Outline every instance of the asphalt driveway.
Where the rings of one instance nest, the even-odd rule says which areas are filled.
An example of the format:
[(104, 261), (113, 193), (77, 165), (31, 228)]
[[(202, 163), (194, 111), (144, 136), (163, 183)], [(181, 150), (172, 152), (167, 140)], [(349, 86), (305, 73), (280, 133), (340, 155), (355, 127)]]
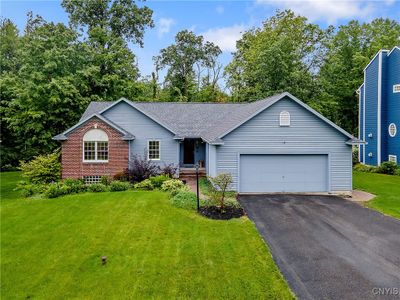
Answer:
[(400, 299), (400, 221), (363, 207), (359, 205), (335, 196), (278, 195), (241, 195), (239, 199), (248, 215), (255, 223), (260, 233), (268, 244), (275, 260), (292, 289), (299, 299)]

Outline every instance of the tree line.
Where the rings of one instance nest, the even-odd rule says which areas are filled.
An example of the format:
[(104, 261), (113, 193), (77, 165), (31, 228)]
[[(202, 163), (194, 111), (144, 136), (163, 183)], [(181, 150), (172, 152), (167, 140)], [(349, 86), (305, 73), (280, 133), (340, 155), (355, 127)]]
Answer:
[[(383, 48), (391, 48), (399, 44), (400, 24), (394, 20), (379, 18), (367, 23), (352, 21), (337, 28), (331, 26), (324, 29), (289, 10), (281, 11), (264, 21), (260, 27), (247, 30), (237, 42), (237, 51), (233, 53), (232, 61), (224, 68), (218, 61), (222, 51), (216, 44), (204, 40), (202, 36), (185, 29), (177, 33), (173, 44), (161, 50), (154, 58), (154, 72), (148, 77), (142, 77), (138, 68), (135, 53), (128, 47), (129, 43), (143, 46), (143, 38), (147, 29), (154, 27), (152, 10), (131, 0), (91, 0), (87, 1), (63, 0), (62, 5), (68, 14), (69, 24), (48, 22), (41, 17), (28, 14), (26, 25), (23, 32), (19, 32), (15, 24), (10, 19), (2, 19), (0, 26), (0, 71), (1, 169), (17, 165), (20, 160), (27, 160), (38, 154), (49, 152), (60, 146), (51, 138), (76, 123), (87, 106), (92, 101), (112, 101), (122, 97), (135, 101), (182, 101), (243, 102), (254, 101), (282, 91), (290, 92), (351, 133), (357, 132), (358, 101), (355, 91), (363, 82), (363, 69), (377, 51)], [(160, 81), (159, 74), (161, 70), (166, 70), (166, 76)], [(221, 86), (222, 79), (226, 86)]]

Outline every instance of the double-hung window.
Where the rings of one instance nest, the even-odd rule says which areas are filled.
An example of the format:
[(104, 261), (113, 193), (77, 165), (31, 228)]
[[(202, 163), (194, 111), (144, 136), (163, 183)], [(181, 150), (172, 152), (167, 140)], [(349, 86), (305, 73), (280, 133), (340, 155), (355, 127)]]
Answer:
[(148, 160), (160, 160), (160, 141), (158, 140), (149, 140), (148, 143)]
[(103, 130), (97, 129), (92, 129), (85, 133), (83, 140), (83, 162), (108, 162), (109, 151), (108, 146), (108, 136)]

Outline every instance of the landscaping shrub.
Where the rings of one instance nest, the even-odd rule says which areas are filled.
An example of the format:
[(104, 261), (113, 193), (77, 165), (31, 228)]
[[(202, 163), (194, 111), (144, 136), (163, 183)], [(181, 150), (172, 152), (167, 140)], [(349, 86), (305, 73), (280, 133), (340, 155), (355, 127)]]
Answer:
[(354, 147), (352, 151), (352, 160), (353, 166), (359, 163), (359, 152), (358, 147)]
[(100, 181), (100, 183), (105, 185), (108, 186), (112, 181), (112, 179), (108, 176), (101, 176)]
[(121, 172), (118, 173), (113, 176), (113, 179), (119, 181), (129, 181), (129, 172), (127, 168), (125, 171)]
[(167, 175), (161, 175), (157, 176), (151, 176), (149, 179), (154, 187), (155, 188), (160, 188), (164, 182), (171, 179), (172, 178)]
[(108, 191), (108, 190), (107, 186), (101, 183), (93, 183), (95, 184), (91, 184), (87, 186), (87, 190), (90, 192), (104, 192)]
[(379, 173), (391, 175), (395, 175), (398, 168), (397, 164), (393, 162), (391, 162), (385, 161), (387, 162), (383, 162), (377, 169), (378, 174)]
[(192, 192), (180, 190), (175, 196), (174, 195), (171, 199), (172, 204), (177, 207), (187, 209), (196, 209), (197, 205), (197, 195)]
[(361, 164), (357, 164), (354, 166), (354, 170), (362, 172), (375, 173), (377, 170), (377, 168), (373, 166)]
[(142, 157), (138, 155), (135, 155), (134, 159), (130, 162), (128, 172), (130, 181), (134, 183), (138, 182), (142, 182), (143, 180), (147, 179), (152, 176), (157, 176), (160, 172), (160, 168), (152, 161)]
[(20, 170), (22, 171), (22, 175), (28, 179), (31, 183), (36, 184), (42, 184), (54, 182), (60, 180), (60, 175), (61, 165), (59, 159), (60, 154), (58, 150), (51, 154), (45, 155), (41, 155), (37, 156), (32, 160), (28, 162), (20, 162)]
[(165, 164), (163, 168), (161, 168), (160, 173), (160, 174), (165, 175), (171, 178), (172, 178), (177, 175), (177, 170), (178, 168), (173, 164)]
[(150, 179), (146, 179), (140, 182), (135, 184), (134, 187), (134, 188), (138, 189), (149, 190), (153, 190), (154, 188), (154, 187)]
[(209, 177), (209, 179), (212, 185), (215, 189), (214, 193), (213, 194), (217, 196), (219, 198), (219, 202), (221, 210), (224, 210), (225, 204), (226, 191), (232, 182), (233, 180), (231, 174), (227, 173), (222, 173), (214, 177)]
[(190, 188), (186, 185), (180, 180), (176, 179), (169, 179), (162, 184), (161, 187), (162, 190), (170, 193), (174, 196), (175, 195), (179, 192), (184, 191), (190, 191)]
[(58, 183), (53, 183), (49, 185), (45, 193), (46, 197), (50, 198), (54, 198), (65, 195), (69, 193), (68, 188), (67, 186), (60, 182), (56, 182)]
[(20, 181), (17, 185), (16, 190), (20, 190), (23, 197), (28, 197), (38, 194), (44, 193), (47, 187), (44, 185), (34, 184), (24, 181)]
[(85, 192), (87, 189), (87, 187), (82, 179), (72, 179), (68, 178), (63, 181), (63, 184), (67, 187), (68, 191), (68, 193), (78, 193)]
[(130, 187), (130, 183), (126, 182), (118, 181), (112, 181), (109, 186), (110, 187), (110, 191), (114, 192), (117, 191), (124, 191), (129, 189)]

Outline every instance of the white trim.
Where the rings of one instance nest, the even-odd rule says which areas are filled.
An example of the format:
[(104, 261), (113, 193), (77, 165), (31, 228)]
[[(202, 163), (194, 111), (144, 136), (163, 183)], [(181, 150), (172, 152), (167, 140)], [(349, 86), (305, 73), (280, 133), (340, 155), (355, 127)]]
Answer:
[[(109, 162), (108, 158), (107, 160), (98, 160), (97, 157), (98, 153), (97, 152), (97, 143), (100, 142), (107, 142), (107, 157), (109, 157), (109, 142), (107, 141), (87, 141), (83, 140), (82, 143), (82, 162), (85, 163), (107, 163)], [(95, 144), (95, 159), (93, 160), (85, 160), (85, 145), (84, 147), (85, 142), (94, 142)]]
[[(365, 141), (365, 122), (366, 124), (365, 115), (365, 101), (366, 83), (366, 73), (364, 69), (364, 79), (363, 96), (363, 138)], [(364, 145), (363, 148), (363, 162), (365, 165), (365, 151), (366, 145)]]
[(371, 60), (363, 70), (365, 71), (369, 66), (375, 59), (377, 56), (383, 52), (389, 52), (389, 50), (387, 50), (381, 49), (383, 50), (379, 50), (374, 56)]
[(400, 50), (400, 47), (398, 46), (396, 46), (391, 49), (393, 50), (390, 50), (389, 54), (388, 52), (388, 56), (391, 55), (392, 52), (397, 49), (398, 50)]
[[(357, 91), (359, 98), (359, 103), (358, 118), (358, 122), (359, 126), (358, 135), (359, 140), (361, 140), (361, 92), (359, 88)], [(361, 144), (359, 144), (358, 147), (358, 160), (360, 163), (361, 159)]]
[[(395, 137), (397, 133), (397, 127), (395, 123), (390, 123), (388, 127), (388, 132), (390, 137)], [(394, 130), (395, 130), (394, 134), (391, 133), (391, 130), (390, 130), (392, 126), (394, 126)]]
[[(148, 139), (147, 144), (147, 160), (152, 161), (160, 161), (161, 159), (161, 140), (157, 139)], [(158, 142), (159, 144), (159, 158), (157, 159), (150, 159), (149, 155), (150, 151), (150, 148), (149, 143), (151, 142)]]
[(279, 126), (282, 127), (290, 127), (291, 121), (291, 116), (289, 112), (285, 110), (286, 111), (281, 111), (279, 117)]
[(381, 114), (382, 94), (382, 52), (383, 51), (379, 52), (378, 71), (378, 90), (377, 117), (377, 165), (380, 166), (381, 164)]
[(397, 165), (397, 155), (393, 155), (389, 154), (388, 157), (388, 161), (391, 162), (395, 162)]

